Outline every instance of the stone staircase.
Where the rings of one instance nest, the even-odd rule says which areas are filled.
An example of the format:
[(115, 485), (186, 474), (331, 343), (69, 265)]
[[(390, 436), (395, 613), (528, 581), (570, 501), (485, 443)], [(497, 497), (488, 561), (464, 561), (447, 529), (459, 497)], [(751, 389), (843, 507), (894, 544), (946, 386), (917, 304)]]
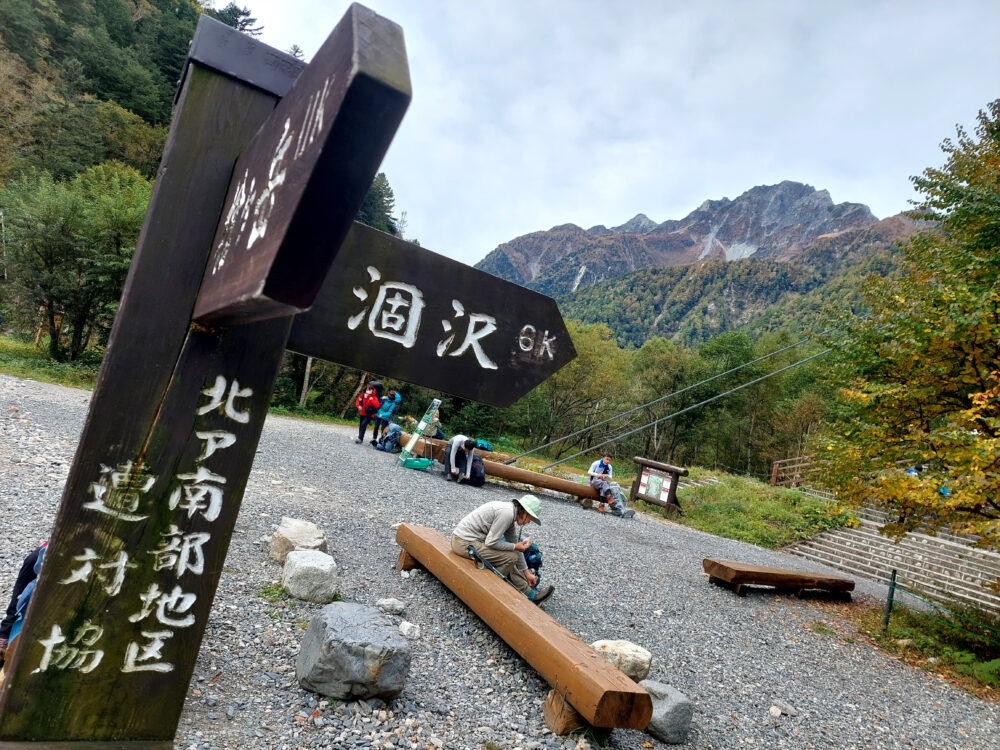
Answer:
[(892, 569), (896, 569), (900, 585), (921, 595), (947, 603), (973, 607), (1000, 617), (1000, 594), (984, 587), (1000, 578), (1000, 553), (976, 548), (970, 545), (970, 539), (944, 533), (934, 536), (918, 533), (909, 533), (898, 542), (879, 534), (877, 528), (887, 520), (886, 513), (872, 509), (854, 512), (859, 517), (860, 527), (830, 530), (786, 548), (789, 552), (853, 574), (888, 583)]

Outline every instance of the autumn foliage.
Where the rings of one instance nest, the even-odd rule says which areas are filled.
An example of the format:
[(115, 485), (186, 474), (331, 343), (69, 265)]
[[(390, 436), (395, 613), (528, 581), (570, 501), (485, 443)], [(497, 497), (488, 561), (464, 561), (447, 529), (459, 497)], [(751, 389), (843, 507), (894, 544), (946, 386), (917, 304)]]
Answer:
[(1000, 225), (1000, 99), (980, 112), (973, 134), (959, 128), (956, 138), (941, 144), (947, 159), (942, 168), (926, 170), (912, 181), (923, 197), (914, 214), (928, 220), (928, 228), (905, 244), (902, 274), (897, 278), (872, 279), (863, 291), (866, 308), (842, 315), (828, 343), (836, 350), (834, 379), (839, 388), (841, 414), (815, 447), (837, 496), (854, 504), (872, 502), (890, 511), (896, 520), (883, 530), (894, 535), (917, 528), (976, 534), (983, 546), (1000, 547)]

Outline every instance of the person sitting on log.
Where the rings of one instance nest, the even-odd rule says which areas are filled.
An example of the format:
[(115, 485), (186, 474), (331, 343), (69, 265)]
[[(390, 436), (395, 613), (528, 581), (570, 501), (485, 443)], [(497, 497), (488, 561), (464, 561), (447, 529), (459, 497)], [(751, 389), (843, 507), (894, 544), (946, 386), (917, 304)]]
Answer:
[(445, 475), (446, 480), (454, 478), (456, 482), (467, 481), (471, 478), (474, 458), (474, 450), (477, 444), (475, 440), (463, 435), (456, 435), (448, 441), (443, 458), (445, 467)]
[(435, 410), (432, 415), (431, 421), (426, 426), (422, 433), (425, 436), (436, 439), (444, 439), (445, 435), (440, 418), (439, 410)]
[(602, 458), (593, 462), (589, 469), (590, 485), (598, 492), (600, 501), (598, 511), (605, 512), (605, 503), (609, 504), (614, 515), (620, 515), (623, 510), (620, 502), (616, 499), (612, 490), (611, 480), (613, 473), (610, 453), (605, 453)]
[(528, 567), (523, 553), (532, 545), (532, 539), (521, 540), (521, 527), (532, 521), (540, 525), (541, 502), (534, 495), (525, 495), (512, 501), (494, 501), (483, 504), (464, 517), (455, 528), (451, 540), (452, 552), (464, 558), (468, 557), (467, 546), (472, 545), (480, 556), (491, 564), (527, 598), (537, 604), (541, 604), (554, 593), (554, 585), (537, 590), (538, 578)]

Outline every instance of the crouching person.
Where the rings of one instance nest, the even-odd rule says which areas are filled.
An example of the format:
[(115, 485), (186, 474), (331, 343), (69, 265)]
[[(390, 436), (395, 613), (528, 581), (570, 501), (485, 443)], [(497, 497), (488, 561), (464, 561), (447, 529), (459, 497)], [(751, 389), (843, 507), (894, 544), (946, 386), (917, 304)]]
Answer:
[(540, 525), (541, 502), (531, 494), (512, 501), (493, 501), (480, 506), (462, 519), (454, 530), (451, 541), (452, 551), (463, 558), (469, 557), (465, 547), (471, 544), (483, 558), (489, 562), (520, 591), (536, 604), (540, 604), (552, 595), (555, 589), (552, 585), (537, 590), (538, 579), (528, 567), (523, 553), (531, 544), (531, 539), (521, 540), (521, 528), (531, 520)]

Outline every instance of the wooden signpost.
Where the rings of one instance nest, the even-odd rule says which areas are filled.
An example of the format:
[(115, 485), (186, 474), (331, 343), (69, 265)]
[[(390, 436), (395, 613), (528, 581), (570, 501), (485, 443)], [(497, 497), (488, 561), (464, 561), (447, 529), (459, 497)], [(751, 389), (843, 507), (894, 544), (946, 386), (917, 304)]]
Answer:
[[(308, 218), (320, 227), (330, 214), (343, 234), (365, 195), (410, 97), (401, 29), (363, 7), (353, 5), (301, 77), (298, 62), (202, 16), (178, 98), (154, 191), (37, 587), (0, 693), (0, 748), (49, 747), (69, 740), (88, 748), (170, 749), (256, 448), (290, 325), (290, 316), (227, 328), (192, 323), (192, 309), (208, 310), (205, 319), (261, 318), (260, 311), (300, 303), (306, 293), (292, 277), (295, 261), (284, 238)], [(237, 232), (218, 285), (211, 281), (210, 255), (230, 229)], [(312, 274), (331, 260), (336, 246), (309, 247), (302, 267)], [(238, 194), (244, 173), (249, 176), (242, 210), (225, 214), (226, 200)], [(245, 294), (242, 280), (264, 278), (259, 290)], [(326, 155), (343, 154), (347, 148), (369, 143), (340, 162)], [(269, 153), (269, 137), (277, 131), (283, 140)], [(323, 202), (323, 211), (308, 217), (301, 214)], [(208, 276), (204, 300), (198, 296), (203, 276)], [(242, 173), (232, 167), (242, 152)], [(267, 257), (259, 263), (257, 243)]]
[(288, 345), (289, 350), (373, 372), (390, 373), (396, 378), (496, 406), (508, 406), (574, 358), (575, 351), (556, 303), (550, 298), (366, 226), (354, 222), (311, 309), (295, 318)]
[(493, 403), (507, 403), (575, 356), (552, 300), (351, 224), (409, 101), (410, 86), (402, 33), (396, 24), (353, 4), (309, 66), (204, 16), (199, 20), (150, 204), (34, 595), (0, 692), (0, 750), (62, 748), (168, 750), (174, 736), (294, 315), (320, 294), (323, 307), (296, 326), (296, 344), (304, 352)]

